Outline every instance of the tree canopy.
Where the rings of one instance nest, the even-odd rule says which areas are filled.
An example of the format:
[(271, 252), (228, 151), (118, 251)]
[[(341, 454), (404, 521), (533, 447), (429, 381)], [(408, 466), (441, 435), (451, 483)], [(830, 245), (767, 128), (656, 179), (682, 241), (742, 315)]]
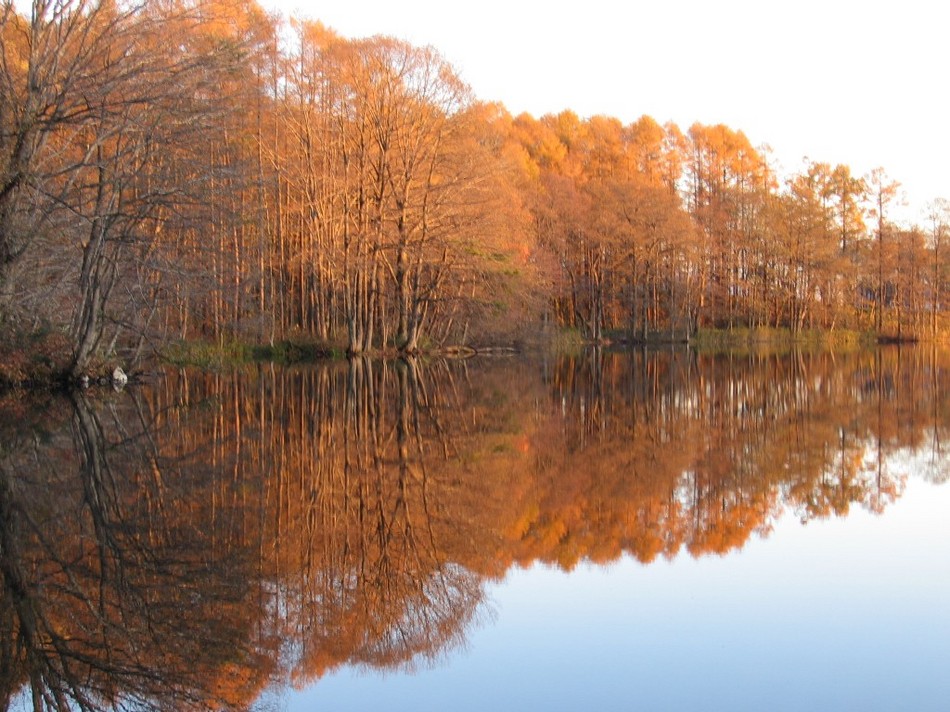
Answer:
[[(315, 20), (282, 21), (250, 1), (142, 4), (93, 0), (34, 0), (27, 15), (7, 0), (0, 23), (0, 330), (22, 344), (42, 340), (73, 377), (111, 362), (129, 363), (179, 340), (270, 342), (295, 336), (338, 346), (351, 353), (521, 341), (557, 328), (573, 329), (590, 341), (684, 338), (702, 328), (856, 329), (891, 338), (935, 338), (946, 331), (947, 259), (942, 239), (950, 216), (939, 201), (922, 226), (898, 225), (891, 217), (899, 186), (882, 168), (857, 178), (847, 166), (807, 161), (795, 175), (778, 176), (765, 152), (734, 127), (695, 123), (686, 130), (644, 116), (629, 124), (607, 116), (580, 117), (569, 110), (540, 117), (511, 115), (501, 106), (479, 101), (437, 50), (389, 37), (346, 39)], [(30, 367), (8, 357), (7, 380)]]

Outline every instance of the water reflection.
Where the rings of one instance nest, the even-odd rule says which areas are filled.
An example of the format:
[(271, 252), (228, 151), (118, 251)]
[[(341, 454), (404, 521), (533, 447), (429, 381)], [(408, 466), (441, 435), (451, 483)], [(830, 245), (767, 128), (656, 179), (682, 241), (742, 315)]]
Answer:
[(943, 482), (950, 473), (943, 449), (950, 425), (947, 363), (923, 351), (890, 350), (845, 357), (826, 354), (703, 356), (685, 352), (619, 354), (603, 352), (536, 363), (517, 361), (353, 362), (309, 369), (256, 368), (225, 374), (170, 372), (151, 387), (92, 400), (82, 395), (35, 404), (8, 398), (0, 422), (0, 697), (51, 709), (249, 707), (268, 689), (307, 685), (337, 666), (407, 667), (451, 653), (485, 612), (484, 585), (515, 566), (544, 561), (569, 569), (581, 561), (607, 562), (626, 554), (640, 559), (728, 552), (768, 529), (786, 509), (805, 521), (845, 513), (856, 505), (878, 513), (900, 495), (908, 475)]
[(172, 472), (172, 463), (160, 459), (150, 426), (153, 417), (135, 395), (97, 404), (78, 394), (70, 400), (51, 399), (39, 409), (22, 410), (20, 402), (6, 403), (0, 464), (0, 697), (6, 708), (19, 688), (36, 709), (164, 708), (228, 704), (243, 697), (233, 673), (250, 676), (267, 675), (267, 658), (238, 655), (251, 631), (243, 612), (253, 584), (244, 577), (246, 551), (217, 551), (212, 536), (201, 523), (208, 512), (202, 497), (202, 477), (185, 468)]

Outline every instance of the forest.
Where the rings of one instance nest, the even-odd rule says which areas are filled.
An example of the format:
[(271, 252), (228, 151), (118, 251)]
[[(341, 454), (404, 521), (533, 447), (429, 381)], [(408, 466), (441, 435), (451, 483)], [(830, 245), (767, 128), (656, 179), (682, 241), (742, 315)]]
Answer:
[(686, 129), (645, 116), (629, 124), (608, 116), (512, 115), (502, 105), (480, 101), (438, 51), (389, 37), (346, 39), (317, 21), (274, 17), (251, 0), (172, 0), (135, 4), (118, 0), (34, 0), (29, 8), (5, 0), (0, 18), (0, 378), (20, 382), (44, 372), (75, 378), (119, 363), (129, 369), (180, 344), (307, 343), (352, 354), (523, 344), (566, 333), (590, 343), (685, 340), (702, 329), (779, 329), (790, 333), (851, 331), (884, 340), (936, 340), (947, 328), (949, 203), (937, 199), (918, 225), (901, 225), (892, 218), (900, 186), (883, 168), (859, 177), (846, 166), (810, 161), (787, 177), (737, 128), (696, 122)]

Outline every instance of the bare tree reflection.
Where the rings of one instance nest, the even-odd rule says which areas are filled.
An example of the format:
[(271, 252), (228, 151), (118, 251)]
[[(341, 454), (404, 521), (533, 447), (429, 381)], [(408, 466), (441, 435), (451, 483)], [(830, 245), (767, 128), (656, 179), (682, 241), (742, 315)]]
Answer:
[(178, 517), (175, 485), (152, 451), (138, 404), (129, 397), (97, 407), (79, 393), (67, 404), (55, 402), (58, 417), (44, 420), (47, 441), (20, 436), (0, 461), (0, 607), (4, 612), (0, 645), (5, 702), (23, 685), (34, 709), (170, 709), (201, 708), (227, 700), (226, 691), (209, 686), (208, 670), (217, 670), (239, 654), (246, 635), (239, 618), (216, 615), (221, 609), (240, 604), (246, 591), (238, 560), (220, 561), (221, 567), (211, 567), (202, 531)]
[[(298, 553), (302, 576), (294, 583), (275, 571), (288, 620), (282, 625), (310, 631), (296, 652), (294, 679), (307, 680), (344, 661), (377, 666), (405, 665), (433, 657), (461, 643), (482, 598), (481, 579), (460, 565), (452, 545), (461, 523), (446, 520), (440, 513), (445, 495), (443, 467), (454, 448), (442, 419), (449, 413), (460, 414), (460, 404), (451, 402), (452, 386), (444, 382), (438, 393), (431, 395), (415, 360), (384, 364), (364, 359), (351, 360), (345, 374), (345, 390), (330, 380), (327, 395), (310, 391), (319, 412), (332, 408), (336, 394), (342, 392), (344, 403), (339, 419), (305, 418), (300, 431), (324, 444), (319, 460), (300, 459), (291, 451), (279, 456), (283, 462), (301, 462), (300, 479), (286, 485), (289, 507), (273, 537), (303, 543), (305, 551)], [(307, 407), (302, 403), (288, 403), (289, 408)]]
[(540, 558), (569, 567), (582, 559), (609, 560), (626, 552), (645, 562), (661, 555), (721, 553), (740, 547), (755, 533), (765, 534), (785, 509), (793, 509), (802, 520), (846, 514), (854, 504), (878, 513), (902, 493), (913, 457), (925, 446), (936, 449), (947, 436), (946, 372), (938, 358), (917, 350), (901, 352), (895, 349), (843, 357), (828, 353), (695, 355), (687, 352), (597, 353), (588, 365), (572, 356), (555, 362), (548, 374), (553, 408), (541, 412), (541, 427), (534, 439), (540, 506), (525, 527), (518, 560)]
[(171, 372), (154, 387), (108, 399), (50, 399), (37, 409), (7, 401), (0, 427), (0, 701), (8, 705), (20, 693), (40, 709), (246, 709), (267, 690), (309, 683), (339, 666), (414, 667), (456, 649), (485, 612), (484, 582), (540, 560), (569, 568), (580, 562), (717, 554), (737, 549), (789, 511), (804, 521), (846, 514), (855, 505), (879, 512), (898, 497), (918, 463), (933, 482), (947, 478), (941, 452), (950, 426), (944, 356), (911, 350), (840, 356), (819, 353), (703, 355), (681, 351), (615, 353), (600, 349), (588, 356), (550, 357), (542, 366), (521, 361), (352, 361), (309, 368), (251, 367), (226, 373)]

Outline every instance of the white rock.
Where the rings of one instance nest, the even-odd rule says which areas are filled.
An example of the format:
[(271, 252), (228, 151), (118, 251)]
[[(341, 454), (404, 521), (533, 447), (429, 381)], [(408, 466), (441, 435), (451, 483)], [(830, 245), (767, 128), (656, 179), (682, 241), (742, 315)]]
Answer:
[(128, 381), (128, 377), (120, 367), (116, 367), (112, 374), (112, 381), (113, 385), (117, 388), (121, 388), (125, 386)]

